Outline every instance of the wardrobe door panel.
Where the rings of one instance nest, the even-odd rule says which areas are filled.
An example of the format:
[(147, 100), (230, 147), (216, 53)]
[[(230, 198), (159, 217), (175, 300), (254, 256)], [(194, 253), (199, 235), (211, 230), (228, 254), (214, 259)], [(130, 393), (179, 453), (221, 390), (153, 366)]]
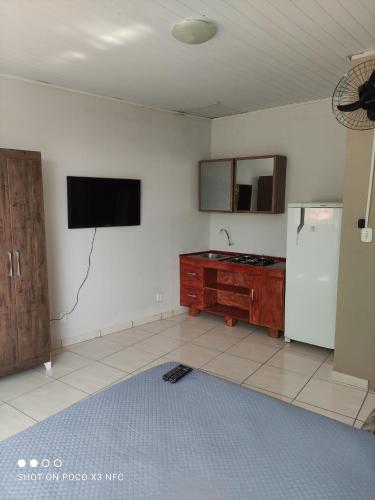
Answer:
[(0, 375), (4, 372), (6, 372), (15, 365), (17, 352), (17, 333), (15, 321), (15, 316), (13, 308), (14, 290), (14, 278), (12, 277), (13, 269), (11, 265), (12, 251), (11, 231), (10, 222), (10, 210), (8, 192), (8, 181), (6, 160), (0, 158)]
[(10, 200), (13, 248), (15, 296), (15, 307), (18, 331), (18, 362), (44, 357), (49, 358), (50, 348), (50, 336), (47, 269), (45, 239), (43, 193), (41, 163), (39, 160), (27, 159), (9, 159), (8, 164), (9, 194)]

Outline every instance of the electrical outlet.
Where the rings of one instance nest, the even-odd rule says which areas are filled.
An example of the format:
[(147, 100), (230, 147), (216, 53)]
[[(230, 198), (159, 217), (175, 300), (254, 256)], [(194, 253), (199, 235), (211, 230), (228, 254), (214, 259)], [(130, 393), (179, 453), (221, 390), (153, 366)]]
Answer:
[(361, 241), (365, 243), (369, 243), (372, 242), (372, 228), (371, 228), (366, 227), (361, 229)]
[(156, 302), (160, 303), (161, 302), (163, 301), (163, 294), (161, 292), (157, 292), (155, 298), (156, 296)]

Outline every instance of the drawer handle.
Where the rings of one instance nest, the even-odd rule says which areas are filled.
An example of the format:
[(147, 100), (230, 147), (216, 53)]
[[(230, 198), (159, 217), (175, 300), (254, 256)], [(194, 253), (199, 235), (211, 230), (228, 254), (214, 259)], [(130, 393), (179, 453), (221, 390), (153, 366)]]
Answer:
[(187, 272), (187, 275), (191, 276), (195, 276), (198, 274), (194, 272)]
[(187, 294), (188, 297), (192, 298), (196, 298), (197, 296), (198, 295), (191, 294)]
[(255, 290), (253, 288), (251, 291), (251, 301), (254, 301), (254, 294)]
[(9, 270), (8, 275), (9, 277), (13, 277), (13, 270), (12, 253), (10, 252), (8, 252), (8, 258)]
[(20, 261), (20, 253), (17, 249), (15, 252), (16, 256), (16, 262), (17, 272), (17, 276), (21, 276)]

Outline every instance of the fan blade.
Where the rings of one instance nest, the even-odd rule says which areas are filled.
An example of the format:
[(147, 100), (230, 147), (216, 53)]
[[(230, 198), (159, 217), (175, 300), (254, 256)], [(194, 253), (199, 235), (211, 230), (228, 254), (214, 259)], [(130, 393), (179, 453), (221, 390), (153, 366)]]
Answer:
[(337, 108), (339, 111), (346, 112), (350, 112), (355, 111), (359, 109), (361, 109), (362, 105), (361, 106), (361, 101), (356, 101), (356, 102), (344, 105), (338, 105)]
[(375, 69), (374, 69), (367, 83), (371, 85), (372, 86), (374, 86), (375, 84)]

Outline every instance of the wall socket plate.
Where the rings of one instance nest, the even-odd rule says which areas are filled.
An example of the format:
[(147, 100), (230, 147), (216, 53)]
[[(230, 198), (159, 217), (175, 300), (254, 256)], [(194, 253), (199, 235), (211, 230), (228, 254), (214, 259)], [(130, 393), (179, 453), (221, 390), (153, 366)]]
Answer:
[(160, 303), (161, 302), (163, 301), (163, 296), (162, 292), (157, 292), (155, 296), (156, 300), (156, 302)]
[(372, 242), (372, 228), (371, 228), (366, 227), (361, 229), (361, 241), (365, 243), (369, 243)]

